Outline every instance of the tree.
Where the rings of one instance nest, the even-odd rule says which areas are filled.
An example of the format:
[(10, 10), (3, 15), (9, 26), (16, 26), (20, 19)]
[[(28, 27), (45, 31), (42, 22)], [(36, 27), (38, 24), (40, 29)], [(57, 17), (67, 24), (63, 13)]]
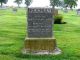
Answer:
[[(26, 15), (28, 16), (28, 6), (31, 4), (32, 0), (25, 0), (26, 8), (27, 12)], [(26, 18), (28, 19), (28, 17)]]
[(55, 6), (59, 7), (58, 6), (60, 5), (60, 1), (58, 0), (50, 0), (50, 5), (52, 6), (53, 10), (53, 15), (55, 15)]
[(18, 7), (20, 7), (20, 5), (22, 2), (22, 0), (15, 0), (14, 2), (18, 4)]
[(58, 0), (50, 0), (50, 4), (54, 9), (56, 5), (57, 7), (60, 5), (60, 1)]
[(32, 2), (32, 0), (25, 0), (26, 7), (28, 7)]
[(77, 5), (77, 1), (79, 0), (50, 0), (50, 4), (54, 9), (56, 5), (57, 6), (62, 6), (60, 5), (64, 6), (62, 5), (63, 3), (65, 7), (68, 7), (72, 9), (72, 7), (78, 6)]
[(0, 0), (1, 6), (2, 8), (4, 2), (5, 5), (8, 1), (9, 0)]
[(77, 6), (77, 1), (79, 0), (64, 0), (65, 7), (69, 7), (71, 9), (76, 6)]

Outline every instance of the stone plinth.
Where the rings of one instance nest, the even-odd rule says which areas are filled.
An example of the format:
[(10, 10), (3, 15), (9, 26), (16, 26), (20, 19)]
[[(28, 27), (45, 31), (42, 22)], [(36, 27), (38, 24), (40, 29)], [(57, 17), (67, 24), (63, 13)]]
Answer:
[(52, 38), (26, 38), (25, 41), (24, 53), (27, 54), (31, 54), (29, 53), (34, 54), (42, 54), (40, 55), (47, 54), (56, 54), (61, 52), (56, 48), (56, 39)]

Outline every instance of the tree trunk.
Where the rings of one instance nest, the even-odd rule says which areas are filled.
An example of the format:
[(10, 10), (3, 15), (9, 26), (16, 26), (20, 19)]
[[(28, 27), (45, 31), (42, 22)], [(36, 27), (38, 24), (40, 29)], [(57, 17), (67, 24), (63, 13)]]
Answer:
[(18, 3), (18, 8), (20, 8), (20, 5)]
[(55, 6), (52, 7), (53, 11), (53, 16), (54, 14)]
[(1, 6), (2, 8), (3, 4), (1, 1)]
[[(52, 11), (53, 9), (52, 13), (53, 11), (53, 17), (55, 12), (54, 9), (55, 11), (55, 6), (52, 6)], [(53, 25), (54, 23), (54, 17), (52, 23)]]
[(71, 7), (70, 5), (70, 10), (74, 11), (73, 10), (72, 5)]

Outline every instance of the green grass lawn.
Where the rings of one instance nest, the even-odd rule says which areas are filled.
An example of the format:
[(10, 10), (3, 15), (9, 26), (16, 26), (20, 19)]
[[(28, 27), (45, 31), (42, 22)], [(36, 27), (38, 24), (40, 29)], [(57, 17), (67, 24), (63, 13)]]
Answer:
[(19, 9), (17, 13), (15, 14), (13, 13), (11, 9), (7, 9), (9, 10), (0, 10), (0, 60), (80, 60), (80, 16), (77, 16), (75, 11), (71, 12), (73, 11), (71, 11), (68, 13), (59, 12), (64, 16), (64, 21), (68, 22), (66, 23), (68, 24), (55, 24), (54, 27), (54, 34), (56, 38), (57, 42), (57, 46), (62, 50), (62, 54), (55, 56), (50, 55), (48, 56), (49, 55), (45, 56), (38, 56), (22, 55), (21, 52), (24, 45), (24, 41), (26, 34), (26, 10), (24, 9)]

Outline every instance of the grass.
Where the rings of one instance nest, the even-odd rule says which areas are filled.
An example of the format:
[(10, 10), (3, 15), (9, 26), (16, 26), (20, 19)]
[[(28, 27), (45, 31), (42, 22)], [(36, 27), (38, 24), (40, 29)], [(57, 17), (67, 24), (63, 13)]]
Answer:
[(62, 15), (63, 13), (64, 19), (65, 22), (66, 20), (67, 24), (55, 24), (54, 27), (54, 34), (57, 40), (57, 46), (62, 50), (62, 54), (55, 56), (50, 55), (42, 56), (37, 56), (23, 55), (22, 56), (21, 51), (24, 45), (24, 41), (26, 34), (26, 10), (24, 9), (19, 9), (17, 13), (15, 14), (13, 13), (11, 9), (6, 9), (8, 10), (0, 10), (0, 60), (80, 60), (80, 16), (77, 16), (75, 12), (76, 11), (70, 11), (67, 13), (60, 12)]

